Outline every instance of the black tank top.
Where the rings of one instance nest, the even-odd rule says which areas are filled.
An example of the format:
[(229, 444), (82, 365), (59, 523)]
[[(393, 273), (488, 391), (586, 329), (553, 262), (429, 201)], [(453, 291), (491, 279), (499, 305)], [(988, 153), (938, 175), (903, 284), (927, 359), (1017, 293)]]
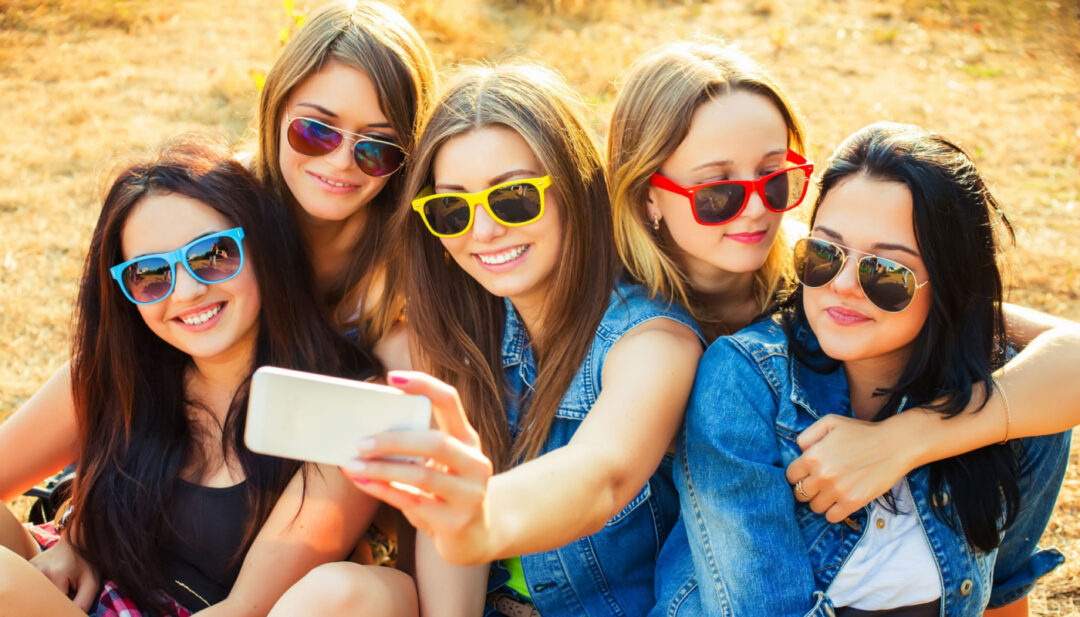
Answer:
[(249, 508), (244, 499), (245, 481), (231, 487), (219, 488), (207, 487), (180, 480), (178, 484), (169, 518), (175, 532), (165, 543), (163, 573), (167, 581), (165, 591), (179, 603), (193, 612), (222, 601), (228, 594), (236, 580), (242, 558), (233, 560), (241, 546), (250, 514)]

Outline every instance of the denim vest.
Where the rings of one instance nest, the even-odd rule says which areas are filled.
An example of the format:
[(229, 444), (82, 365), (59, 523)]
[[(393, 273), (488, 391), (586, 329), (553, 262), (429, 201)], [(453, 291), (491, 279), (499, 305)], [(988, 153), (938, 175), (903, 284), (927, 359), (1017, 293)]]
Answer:
[[(835, 525), (794, 499), (784, 470), (802, 452), (796, 442), (798, 434), (828, 412), (852, 416), (846, 378), (842, 367), (826, 375), (815, 372), (790, 355), (786, 334), (776, 322), (765, 320), (712, 344), (701, 361), (676, 457), (676, 481), (681, 495), (681, 510), (698, 579), (701, 605), (711, 614), (735, 616), (833, 616), (834, 608), (826, 590), (865, 533), (869, 508), (865, 508)], [(1021, 455), (1021, 509), (1014, 523), (1005, 529), (999, 549), (986, 553), (967, 544), (947, 489), (931, 494), (928, 467), (920, 467), (907, 475), (916, 511), (940, 573), (942, 617), (979, 616), (985, 608), (1003, 606), (1025, 595), (1036, 581), (1065, 560), (1057, 549), (1041, 550), (1036, 544), (1049, 520), (1064, 474), (1069, 451), (1069, 433), (1009, 442)], [(797, 334), (816, 346), (809, 327)]]
[[(616, 617), (645, 615), (654, 605), (654, 569), (660, 548), (678, 517), (678, 500), (672, 480), (672, 458), (668, 456), (637, 495), (598, 532), (551, 551), (520, 556), (532, 602), (544, 617)], [(701, 336), (696, 323), (682, 308), (659, 299), (649, 300), (643, 287), (619, 280), (591, 344), (558, 409), (542, 453), (567, 445), (600, 394), (602, 372), (607, 354), (623, 335), (642, 323), (659, 317), (682, 323)], [(532, 395), (537, 372), (536, 362), (523, 322), (507, 300), (502, 352), (504, 372), (510, 388), (507, 403), (509, 426), (517, 426), (521, 398)], [(499, 588), (510, 576), (500, 562), (492, 564), (489, 591)]]

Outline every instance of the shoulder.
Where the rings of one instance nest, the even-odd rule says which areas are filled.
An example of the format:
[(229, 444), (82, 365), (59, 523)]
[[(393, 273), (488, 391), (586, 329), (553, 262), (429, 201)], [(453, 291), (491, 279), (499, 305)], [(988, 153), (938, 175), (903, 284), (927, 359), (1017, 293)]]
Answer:
[(641, 285), (620, 279), (610, 297), (609, 303), (597, 331), (597, 337), (614, 343), (633, 330), (635, 335), (644, 332), (665, 332), (680, 336), (690, 335), (699, 341), (703, 340), (701, 332), (696, 322), (687, 311), (677, 304), (664, 299), (658, 296), (650, 298), (646, 289)]
[(719, 337), (708, 348), (699, 363), (694, 389), (694, 399), (711, 398), (721, 395), (730, 398), (735, 391), (753, 400), (775, 399), (791, 387), (788, 345), (787, 336), (781, 324), (775, 318), (769, 318), (753, 324), (733, 335)]
[(749, 361), (760, 363), (778, 360), (786, 363), (789, 353), (789, 341), (786, 333), (777, 316), (772, 316), (754, 323), (732, 335), (718, 337), (709, 347), (702, 361), (704, 366), (707, 358), (710, 362), (726, 362), (733, 356), (744, 357)]

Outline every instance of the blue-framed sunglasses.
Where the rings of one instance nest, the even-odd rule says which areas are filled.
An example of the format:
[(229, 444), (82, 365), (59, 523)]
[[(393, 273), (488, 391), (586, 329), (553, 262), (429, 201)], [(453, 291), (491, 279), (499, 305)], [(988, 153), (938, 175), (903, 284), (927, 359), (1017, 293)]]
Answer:
[(194, 279), (205, 284), (219, 283), (235, 277), (240, 271), (244, 263), (242, 241), (245, 231), (240, 227), (204, 235), (174, 251), (140, 256), (112, 267), (110, 273), (120, 286), (126, 297), (135, 304), (146, 305), (161, 301), (171, 294), (175, 286), (175, 264), (179, 261)]

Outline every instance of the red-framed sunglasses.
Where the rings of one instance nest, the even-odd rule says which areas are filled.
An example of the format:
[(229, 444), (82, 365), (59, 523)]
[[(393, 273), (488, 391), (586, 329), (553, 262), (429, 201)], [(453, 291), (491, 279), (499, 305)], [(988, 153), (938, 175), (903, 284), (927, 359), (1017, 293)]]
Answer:
[(718, 225), (727, 223), (736, 218), (743, 212), (752, 193), (757, 192), (766, 207), (775, 212), (783, 212), (798, 206), (805, 197), (813, 167), (803, 156), (789, 149), (785, 161), (795, 164), (754, 180), (727, 180), (686, 187), (677, 184), (659, 173), (652, 174), (650, 182), (653, 186), (687, 197), (696, 221), (703, 225)]

